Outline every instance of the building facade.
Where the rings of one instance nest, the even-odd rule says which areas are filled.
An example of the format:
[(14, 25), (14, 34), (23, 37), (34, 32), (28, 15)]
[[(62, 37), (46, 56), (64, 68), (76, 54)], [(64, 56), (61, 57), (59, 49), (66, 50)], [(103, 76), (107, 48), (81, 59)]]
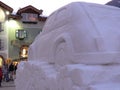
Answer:
[(6, 59), (9, 57), (8, 54), (9, 56), (8, 51), (9, 51), (8, 44), (8, 29), (7, 24), (9, 15), (12, 13), (13, 9), (7, 5), (3, 3), (0, 1), (0, 67), (5, 60)]
[(13, 61), (18, 60), (25, 60), (27, 59), (27, 55), (29, 46), (33, 41), (37, 35), (41, 32), (45, 22), (47, 18), (47, 17), (42, 16), (42, 14), (43, 10), (40, 10), (30, 5), (22, 8), (17, 11), (16, 14), (12, 14), (13, 9), (7, 5), (0, 1), (0, 55), (2, 59), (6, 60), (7, 63), (11, 62), (13, 59)]

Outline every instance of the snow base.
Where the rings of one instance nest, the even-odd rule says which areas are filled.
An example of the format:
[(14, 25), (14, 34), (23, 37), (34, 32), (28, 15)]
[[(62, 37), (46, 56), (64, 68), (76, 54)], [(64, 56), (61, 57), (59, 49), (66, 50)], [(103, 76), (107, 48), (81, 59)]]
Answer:
[(15, 83), (16, 85), (16, 90), (120, 90), (120, 74), (119, 69), (120, 71), (120, 65), (92, 65), (76, 64), (66, 65), (57, 70), (53, 64), (50, 64), (46, 62), (33, 61), (29, 61), (27, 62), (21, 62), (18, 67)]

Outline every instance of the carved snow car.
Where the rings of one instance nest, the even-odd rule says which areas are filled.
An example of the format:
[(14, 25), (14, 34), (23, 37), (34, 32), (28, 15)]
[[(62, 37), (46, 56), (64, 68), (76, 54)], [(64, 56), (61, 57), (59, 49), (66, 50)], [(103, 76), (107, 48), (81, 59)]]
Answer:
[(50, 15), (47, 20), (43, 29), (42, 33), (39, 34), (29, 48), (29, 60), (45, 60), (50, 63), (52, 63), (58, 65), (63, 65), (72, 63), (93, 64), (105, 64), (120, 63), (120, 14), (120, 10), (119, 8), (103, 5), (92, 4), (81, 2), (83, 3), (75, 2), (77, 3), (72, 3), (65, 6), (57, 10)]

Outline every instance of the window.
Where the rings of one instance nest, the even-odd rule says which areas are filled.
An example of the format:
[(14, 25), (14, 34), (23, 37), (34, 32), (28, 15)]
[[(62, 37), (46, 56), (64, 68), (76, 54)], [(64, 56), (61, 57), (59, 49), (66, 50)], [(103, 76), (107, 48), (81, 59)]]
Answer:
[(4, 50), (4, 43), (2, 39), (0, 39), (0, 50)]
[(22, 40), (27, 37), (27, 33), (26, 30), (16, 30), (16, 38), (19, 38), (17, 39)]
[(57, 14), (55, 18), (55, 22), (56, 24), (55, 25), (57, 28), (65, 25), (69, 23), (70, 23), (71, 13), (69, 9), (71, 8), (67, 7), (69, 8), (66, 7), (64, 7), (60, 9), (57, 11)]
[(28, 13), (23, 13), (22, 16), (23, 17), (22, 20), (24, 22), (37, 22), (38, 18), (38, 14)]
[(3, 31), (2, 27), (2, 23), (0, 21), (0, 32)]

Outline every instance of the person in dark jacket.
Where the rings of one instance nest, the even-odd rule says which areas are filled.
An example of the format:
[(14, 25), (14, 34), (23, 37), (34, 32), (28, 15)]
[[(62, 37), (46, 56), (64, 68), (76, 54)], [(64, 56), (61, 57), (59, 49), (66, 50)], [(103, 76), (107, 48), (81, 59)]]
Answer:
[(11, 80), (13, 80), (14, 70), (14, 66), (12, 62), (9, 67), (10, 79)]
[(2, 74), (3, 76), (2, 72), (2, 68), (0, 66), (0, 86), (1, 88), (2, 78)]

